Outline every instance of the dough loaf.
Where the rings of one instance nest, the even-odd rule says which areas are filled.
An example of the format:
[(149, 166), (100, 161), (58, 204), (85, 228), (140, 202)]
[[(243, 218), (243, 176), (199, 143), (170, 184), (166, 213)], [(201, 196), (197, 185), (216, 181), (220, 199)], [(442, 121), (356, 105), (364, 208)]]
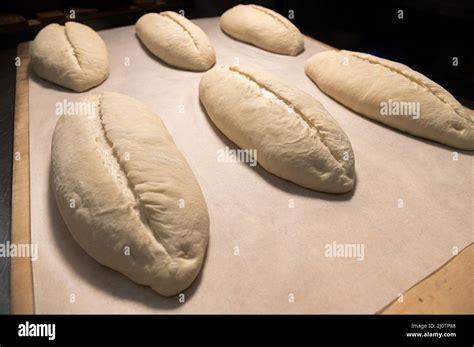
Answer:
[(156, 56), (168, 64), (179, 68), (197, 71), (206, 71), (214, 65), (216, 60), (215, 52), (206, 34), (196, 25), (189, 20), (175, 12), (169, 11), (158, 13), (149, 13), (142, 16), (136, 23), (136, 33), (144, 45)]
[(137, 283), (148, 286), (164, 296), (177, 295), (191, 284), (200, 270), (208, 243), (209, 221), (207, 206), (199, 185), (191, 169), (158, 116), (154, 114), (142, 103), (124, 95), (113, 93), (86, 96), (80, 102), (95, 105), (95, 110), (72, 115), (61, 115), (55, 128), (52, 145), (52, 183), (59, 210), (73, 237), (86, 252), (100, 263), (124, 274)]
[(447, 91), (440, 86), (423, 75), (402, 64), (376, 57), (372, 55), (342, 50), (344, 51), (327, 51), (316, 54), (305, 63), (305, 72), (318, 86), (321, 90), (347, 107), (365, 116), (407, 133), (448, 145), (459, 149), (474, 150), (474, 112), (464, 107)]
[(228, 138), (243, 149), (257, 150), (257, 161), (268, 171), (280, 177), (305, 187), (322, 192), (343, 193), (353, 189), (355, 180), (354, 157), (351, 145), (345, 133), (320, 103), (310, 95), (268, 74), (236, 66), (229, 67), (217, 67), (205, 73), (200, 81), (199, 92), (200, 99), (212, 121)]
[(288, 19), (273, 11), (264, 7), (253, 5), (238, 5), (226, 11), (221, 17), (220, 24), (223, 31), (229, 35), (239, 40), (256, 46), (275, 53), (290, 55), (294, 56), (300, 53), (304, 48), (304, 42), (303, 37), (295, 25), (292, 24)]
[(87, 26), (76, 22), (66, 22), (64, 26), (56, 24), (51, 24), (42, 29), (35, 38), (32, 44), (30, 54), (32, 67), (38, 76), (44, 79), (66, 88), (79, 92), (85, 91), (98, 85), (104, 81), (109, 76), (109, 66), (107, 49), (103, 40), (94, 30)]

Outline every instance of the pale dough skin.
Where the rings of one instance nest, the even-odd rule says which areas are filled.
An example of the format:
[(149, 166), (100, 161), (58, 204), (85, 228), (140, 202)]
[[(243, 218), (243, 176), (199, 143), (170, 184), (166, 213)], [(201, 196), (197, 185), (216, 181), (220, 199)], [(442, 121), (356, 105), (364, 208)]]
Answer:
[[(463, 106), (447, 91), (440, 86), (423, 75), (402, 64), (367, 54), (342, 50), (344, 51), (327, 51), (316, 54), (305, 63), (305, 72), (318, 86), (322, 91), (349, 108), (365, 116), (407, 133), (431, 140), (460, 149), (469, 150), (474, 150), (474, 112)], [(420, 116), (418, 120), (413, 117), (386, 115), (381, 114), (381, 103), (390, 100), (420, 103)]]
[(222, 30), (229, 35), (239, 40), (253, 45), (271, 52), (294, 56), (299, 54), (304, 48), (304, 41), (302, 35), (295, 25), (286, 18), (275, 12), (267, 8), (255, 5), (238, 5), (226, 11), (221, 17), (220, 24)]
[(232, 141), (242, 149), (257, 149), (257, 160), (262, 167), (273, 174), (307, 188), (319, 191), (333, 193), (344, 193), (353, 189), (355, 182), (354, 155), (350, 142), (345, 133), (319, 102), (310, 95), (266, 73), (235, 66), (229, 67), (216, 67), (205, 73), (200, 81), (199, 90), (200, 99), (213, 123)]
[(103, 40), (94, 30), (87, 26), (76, 22), (68, 22), (63, 26), (56, 24), (51, 24), (42, 29), (35, 38), (32, 44), (30, 53), (32, 66), (37, 75), (44, 79), (66, 88), (79, 92), (85, 91), (98, 85), (108, 78), (109, 72), (109, 65), (107, 48)]
[[(74, 238), (85, 251), (100, 263), (124, 274), (137, 283), (148, 286), (162, 295), (169, 296), (180, 293), (190, 285), (199, 273), (207, 247), (209, 235), (209, 219), (207, 206), (199, 185), (186, 160), (176, 146), (160, 118), (139, 101), (118, 93), (106, 93), (99, 95), (90, 95), (80, 100), (94, 102), (97, 106), (96, 116), (64, 115), (57, 121), (52, 144), (52, 185), (60, 212)], [(71, 198), (76, 205), (71, 209)], [(126, 254), (127, 246), (130, 255)]]
[(216, 57), (214, 49), (211, 44), (209, 39), (202, 29), (184, 17), (172, 11), (158, 13), (149, 13), (142, 16), (136, 23), (136, 32), (142, 43), (156, 56), (168, 64), (183, 69), (195, 71), (205, 71), (211, 68), (216, 62)]

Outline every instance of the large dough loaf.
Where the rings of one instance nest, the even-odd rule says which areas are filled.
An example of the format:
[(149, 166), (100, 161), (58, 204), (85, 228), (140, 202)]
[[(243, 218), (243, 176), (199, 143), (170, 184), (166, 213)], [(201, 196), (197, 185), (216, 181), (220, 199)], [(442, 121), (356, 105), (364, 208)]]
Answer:
[(474, 150), (474, 112), (464, 107), (448, 92), (440, 86), (423, 75), (402, 64), (367, 54), (348, 51), (325, 51), (315, 55), (308, 60), (305, 65), (305, 72), (318, 86), (321, 90), (351, 109), (365, 116), (413, 135), (428, 139), (460, 149)]
[(220, 25), (223, 31), (229, 35), (241, 41), (246, 42), (266, 50), (280, 54), (293, 55), (299, 54), (304, 48), (304, 42), (303, 37), (295, 25), (292, 24), (288, 19), (273, 11), (264, 7), (253, 5), (238, 5), (226, 11), (221, 17)]
[(103, 40), (94, 30), (87, 26), (76, 22), (66, 22), (64, 26), (56, 24), (51, 24), (42, 29), (37, 35), (34, 40), (31, 47), (31, 62), (33, 69), (39, 77), (69, 89), (80, 92), (84, 91), (96, 86), (104, 81), (109, 76), (109, 66), (107, 49)]
[(200, 99), (212, 121), (232, 141), (243, 149), (257, 150), (257, 161), (269, 172), (300, 185), (314, 190), (333, 193), (341, 193), (349, 191), (353, 188), (355, 179), (354, 164), (354, 157), (351, 145), (346, 135), (336, 122), (318, 101), (308, 94), (268, 74), (240, 67), (217, 67), (205, 73), (200, 82), (199, 91)]
[(168, 296), (179, 293), (190, 285), (199, 272), (208, 243), (209, 221), (206, 203), (198, 183), (184, 156), (180, 153), (159, 117), (151, 112), (145, 105), (132, 98), (117, 93), (105, 93), (100, 95), (90, 95), (79, 101), (95, 107), (95, 112), (88, 110), (79, 114), (61, 116), (56, 125), (52, 145), (52, 172), (53, 188), (60, 212), (74, 238), (85, 251), (99, 262), (126, 275), (137, 283), (149, 286), (160, 294)]
[(149, 13), (142, 16), (136, 23), (136, 33), (144, 45), (156, 56), (170, 65), (185, 69), (197, 71), (205, 71), (212, 67), (215, 63), (216, 59), (215, 52), (206, 34), (196, 25), (184, 17), (172, 11), (158, 13)]

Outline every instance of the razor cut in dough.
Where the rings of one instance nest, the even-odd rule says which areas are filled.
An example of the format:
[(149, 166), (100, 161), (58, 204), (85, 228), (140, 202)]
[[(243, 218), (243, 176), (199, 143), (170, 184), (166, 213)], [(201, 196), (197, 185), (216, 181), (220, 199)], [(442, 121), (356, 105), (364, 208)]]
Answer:
[(51, 24), (42, 29), (37, 35), (32, 43), (30, 52), (32, 68), (39, 77), (66, 88), (79, 92), (83, 92), (96, 86), (106, 80), (109, 74), (109, 65), (107, 48), (103, 40), (94, 30), (87, 26), (76, 22), (66, 22), (64, 26), (56, 24)]
[(167, 296), (178, 294), (191, 285), (201, 269), (209, 237), (209, 219), (207, 206), (199, 185), (185, 158), (178, 149), (160, 118), (139, 101), (118, 93), (106, 93), (99, 95), (90, 95), (80, 100), (95, 105), (87, 114), (60, 116), (55, 129), (52, 144), (52, 184), (59, 210), (74, 239), (92, 257), (100, 263), (124, 274), (137, 283), (148, 286), (160, 294)]
[(142, 16), (136, 23), (136, 32), (142, 43), (156, 56), (168, 64), (183, 69), (195, 71), (206, 71), (214, 65), (216, 60), (215, 51), (211, 44), (209, 39), (203, 30), (189, 20), (175, 12), (169, 11), (158, 13), (149, 13)]
[(235, 39), (248, 43), (271, 52), (294, 56), (299, 54), (304, 48), (304, 41), (302, 35), (295, 25), (286, 18), (275, 12), (265, 7), (254, 5), (237, 5), (224, 13), (221, 17), (220, 24), (223, 31)]
[(322, 105), (310, 95), (284, 82), (269, 74), (232, 65), (231, 67), (217, 67), (205, 73), (200, 82), (199, 89), (200, 99), (210, 118), (220, 131), (242, 149), (257, 150), (257, 161), (266, 170), (280, 177), (307, 188), (319, 191), (333, 193), (343, 193), (352, 190), (355, 183), (354, 154), (348, 137)]
[(474, 111), (463, 106), (446, 90), (423, 75), (402, 64), (367, 54), (342, 50), (344, 51), (327, 51), (316, 54), (305, 63), (305, 72), (317, 85), (324, 92), (347, 107), (362, 115), (407, 133), (463, 150), (474, 150)]

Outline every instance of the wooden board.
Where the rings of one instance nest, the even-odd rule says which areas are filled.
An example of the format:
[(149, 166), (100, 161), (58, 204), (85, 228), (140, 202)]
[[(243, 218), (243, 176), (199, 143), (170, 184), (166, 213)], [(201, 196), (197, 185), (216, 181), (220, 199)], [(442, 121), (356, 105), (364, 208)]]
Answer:
[(462, 314), (470, 314), (474, 313), (474, 245), (472, 244), (430, 276), (413, 287), (403, 294), (403, 297), (398, 298), (383, 311), (384, 314)]
[[(28, 76), (29, 54), (29, 43), (21, 43), (18, 47), (18, 52), (17, 56), (21, 59), (21, 65), (17, 67), (14, 128), (13, 145), (14, 154), (12, 184), (12, 203), (11, 242), (14, 244), (30, 244), (30, 209), (29, 164), (29, 97)], [(11, 262), (11, 312), (18, 314), (27, 314), (34, 313), (33, 281), (32, 264), (30, 258), (22, 257), (12, 257)]]
[[(397, 298), (379, 313), (385, 314), (402, 313), (474, 313), (474, 301), (472, 293), (474, 293), (474, 247), (472, 243), (458, 255), (434, 273), (423, 280), (403, 294), (403, 302), (399, 302)], [(30, 217), (29, 172), (29, 135), (28, 122), (29, 118), (28, 107), (28, 77), (29, 43), (23, 43), (18, 46), (18, 55), (21, 59), (21, 65), (17, 71), (14, 140), (14, 153), (20, 153), (20, 160), (14, 160), (13, 166), (12, 201), (12, 243), (30, 243)], [(12, 313), (34, 313), (33, 278), (32, 265), (28, 258), (12, 258), (11, 267), (11, 307)], [(311, 38), (307, 37), (330, 49), (334, 48)]]

